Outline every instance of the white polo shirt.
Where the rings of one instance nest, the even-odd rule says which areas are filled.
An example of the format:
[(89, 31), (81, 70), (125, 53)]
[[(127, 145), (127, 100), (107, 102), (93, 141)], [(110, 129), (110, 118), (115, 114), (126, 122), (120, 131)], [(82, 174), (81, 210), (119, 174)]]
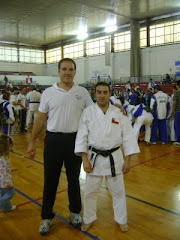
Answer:
[(48, 131), (53, 132), (61, 132), (66, 133), (77, 132), (79, 124), (80, 117), (82, 112), (84, 108), (92, 104), (93, 104), (93, 102), (88, 92), (85, 88), (75, 85), (73, 85), (71, 89), (68, 91), (58, 87), (56, 82), (52, 87), (47, 88), (42, 94), (39, 109), (40, 112), (44, 113), (48, 113), (47, 128)]

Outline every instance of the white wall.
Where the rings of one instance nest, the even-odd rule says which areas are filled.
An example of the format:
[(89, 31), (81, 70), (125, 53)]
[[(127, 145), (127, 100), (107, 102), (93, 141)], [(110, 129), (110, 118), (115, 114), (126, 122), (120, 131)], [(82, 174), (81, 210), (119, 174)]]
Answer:
[[(74, 59), (77, 65), (77, 69), (75, 79), (75, 83), (85, 83), (89, 81), (92, 77), (94, 72), (103, 73), (109, 75), (114, 79), (120, 79), (120, 77), (130, 77), (130, 51), (125, 52), (115, 53), (111, 53), (111, 66), (105, 66), (105, 55), (103, 55), (78, 59)], [(141, 50), (141, 67), (142, 75), (163, 75), (167, 73), (171, 74), (175, 74), (175, 61), (180, 59), (180, 44), (176, 44), (170, 45), (156, 47), (146, 48)], [(44, 85), (50, 85), (59, 80), (58, 73), (57, 64), (50, 64), (46, 65), (42, 64), (41, 65), (31, 64), (8, 63), (0, 62), (0, 71), (32, 72), (37, 75), (36, 79), (37, 83)], [(17, 80), (22, 78), (22, 76), (17, 76)], [(4, 78), (4, 76), (0, 76), (0, 80)], [(49, 76), (46, 78), (42, 76)], [(23, 77), (25, 80), (25, 75)]]
[(172, 74), (176, 73), (175, 72), (175, 61), (180, 60), (180, 44), (177, 44), (173, 45), (168, 45), (164, 46), (147, 48), (142, 50), (142, 75), (163, 75), (167, 73)]
[(45, 70), (45, 64), (32, 64), (22, 63), (18, 63), (0, 62), (0, 71), (6, 71), (23, 72), (32, 72), (36, 75), (46, 75)]
[[(85, 83), (91, 79), (94, 71), (105, 73), (110, 76), (114, 79), (118, 80), (122, 77), (130, 77), (130, 51), (125, 52), (115, 53), (111, 53), (111, 66), (105, 66), (105, 55), (98, 56), (94, 57), (89, 57), (75, 60), (77, 64), (77, 68), (76, 81), (79, 83)], [(146, 48), (141, 50), (141, 71), (142, 75), (163, 75), (167, 73), (171, 74), (175, 74), (175, 61), (180, 60), (180, 44), (173, 45), (169, 45), (156, 47)]]

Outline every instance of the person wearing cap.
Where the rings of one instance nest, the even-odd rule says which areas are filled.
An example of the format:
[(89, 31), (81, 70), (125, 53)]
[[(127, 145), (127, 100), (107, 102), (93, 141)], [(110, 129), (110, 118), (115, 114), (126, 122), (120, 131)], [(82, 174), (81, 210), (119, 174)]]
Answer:
[(151, 109), (153, 114), (154, 119), (153, 120), (151, 135), (151, 140), (150, 140), (152, 144), (156, 144), (157, 135), (157, 131), (159, 128), (159, 132), (162, 144), (165, 144), (167, 141), (167, 132), (166, 119), (168, 114), (169, 106), (168, 96), (166, 93), (162, 92), (161, 87), (160, 85), (155, 85), (154, 90), (154, 94), (151, 99), (150, 106)]
[[(131, 155), (139, 152), (139, 148), (130, 123), (127, 116), (124, 116), (118, 108), (109, 103), (110, 92), (110, 88), (108, 84), (104, 82), (98, 82), (95, 87), (95, 91), (96, 103), (86, 108), (81, 115), (75, 146), (75, 154), (82, 156), (83, 166), (86, 173), (86, 181), (84, 197), (84, 207), (82, 231), (87, 231), (96, 219), (96, 203), (98, 190), (102, 183), (103, 177), (105, 177), (108, 187), (113, 199), (114, 219), (119, 225), (122, 231), (124, 232), (128, 231), (127, 219), (126, 202), (125, 192), (123, 178), (123, 174), (130, 170), (130, 165)], [(123, 145), (125, 159), (124, 161), (120, 146)]]

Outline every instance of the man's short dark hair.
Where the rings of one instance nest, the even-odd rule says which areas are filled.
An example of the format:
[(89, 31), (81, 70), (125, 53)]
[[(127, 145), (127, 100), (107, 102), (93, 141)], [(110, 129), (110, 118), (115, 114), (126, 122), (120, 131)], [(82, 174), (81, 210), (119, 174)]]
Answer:
[(156, 90), (161, 91), (161, 86), (160, 85), (156, 85), (155, 84), (154, 89), (158, 89)]
[(108, 83), (104, 82), (98, 82), (95, 86), (95, 91), (96, 93), (96, 88), (99, 86), (107, 86), (109, 90), (110, 93), (110, 87)]
[(58, 64), (58, 70), (60, 70), (61, 64), (66, 61), (68, 62), (72, 62), (74, 66), (75, 71), (76, 69), (76, 64), (74, 60), (70, 58), (64, 58), (60, 60)]

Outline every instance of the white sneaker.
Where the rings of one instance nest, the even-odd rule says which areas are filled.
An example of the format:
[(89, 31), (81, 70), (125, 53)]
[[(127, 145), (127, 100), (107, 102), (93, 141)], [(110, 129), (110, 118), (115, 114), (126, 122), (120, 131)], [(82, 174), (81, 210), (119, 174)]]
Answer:
[(151, 142), (151, 144), (155, 145), (157, 143), (155, 142)]
[(47, 235), (50, 231), (53, 223), (52, 219), (44, 219), (40, 224), (39, 229), (39, 233), (42, 235)]
[(70, 217), (73, 225), (78, 226), (80, 226), (82, 222), (82, 219), (80, 215), (79, 214), (70, 212)]
[(178, 142), (174, 142), (173, 145), (180, 145), (180, 143)]
[(12, 205), (11, 209), (8, 211), (12, 211), (16, 209), (16, 206), (14, 205)]

